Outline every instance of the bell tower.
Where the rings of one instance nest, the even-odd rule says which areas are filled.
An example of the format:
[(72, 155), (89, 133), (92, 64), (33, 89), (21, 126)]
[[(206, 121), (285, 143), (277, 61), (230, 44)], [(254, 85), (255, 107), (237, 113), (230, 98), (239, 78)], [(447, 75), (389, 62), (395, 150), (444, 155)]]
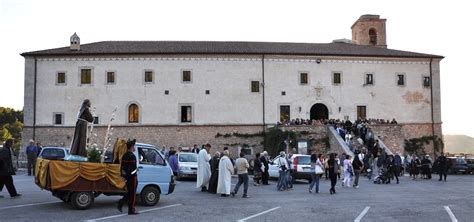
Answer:
[(359, 45), (367, 45), (384, 48), (387, 48), (386, 37), (386, 19), (381, 19), (379, 15), (363, 15), (351, 26), (352, 32), (352, 41)]
[(79, 36), (75, 33), (70, 37), (70, 50), (73, 51), (79, 51), (80, 49), (80, 40)]

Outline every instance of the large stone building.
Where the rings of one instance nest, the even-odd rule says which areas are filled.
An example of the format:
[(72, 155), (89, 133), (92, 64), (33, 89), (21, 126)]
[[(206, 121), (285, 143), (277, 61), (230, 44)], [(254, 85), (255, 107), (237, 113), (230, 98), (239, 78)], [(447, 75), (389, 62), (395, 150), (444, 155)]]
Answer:
[[(140, 140), (158, 145), (181, 146), (211, 142), (221, 145), (232, 143), (228, 141), (219, 141), (216, 135), (230, 132), (255, 133), (286, 119), (311, 119), (328, 118), (339, 119), (374, 118), (389, 119), (396, 118), (400, 125), (409, 129), (399, 133), (415, 132), (420, 135), (441, 135), (440, 70), (439, 66), (443, 56), (388, 49), (386, 39), (385, 20), (376, 15), (363, 15), (352, 25), (352, 40), (336, 40), (331, 43), (226, 42), (144, 41), (106, 41), (80, 45), (80, 38), (75, 33), (70, 40), (70, 46), (66, 47), (21, 53), (25, 60), (24, 141), (33, 138), (49, 145), (69, 145), (81, 102), (86, 98), (90, 99), (95, 109), (97, 134), (102, 135), (113, 110), (117, 107), (116, 118), (113, 123), (115, 135), (122, 137), (136, 137)], [(252, 140), (249, 144), (259, 144)]]

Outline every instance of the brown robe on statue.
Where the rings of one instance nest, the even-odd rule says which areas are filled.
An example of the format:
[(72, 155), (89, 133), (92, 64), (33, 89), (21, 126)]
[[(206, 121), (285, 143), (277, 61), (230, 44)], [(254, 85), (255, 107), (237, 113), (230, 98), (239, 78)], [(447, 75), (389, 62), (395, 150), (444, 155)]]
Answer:
[(71, 145), (70, 153), (73, 155), (78, 155), (82, 156), (87, 157), (86, 146), (87, 140), (86, 142), (87, 136), (87, 122), (93, 122), (94, 118), (90, 112), (88, 107), (84, 107), (86, 108), (81, 109), (78, 119), (76, 123), (74, 136), (73, 141)]

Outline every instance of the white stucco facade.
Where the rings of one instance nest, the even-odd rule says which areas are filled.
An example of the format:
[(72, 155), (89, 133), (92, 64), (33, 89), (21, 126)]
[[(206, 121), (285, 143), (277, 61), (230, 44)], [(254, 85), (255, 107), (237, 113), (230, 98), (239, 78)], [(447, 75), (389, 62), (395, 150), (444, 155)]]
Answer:
[[(114, 107), (118, 108), (114, 125), (260, 125), (265, 118), (265, 124), (274, 124), (280, 120), (280, 105), (290, 105), (292, 119), (299, 118), (310, 119), (310, 108), (317, 103), (325, 104), (329, 111), (329, 118), (342, 119), (347, 115), (352, 121), (357, 117), (357, 105), (367, 106), (367, 118), (397, 119), (400, 123), (431, 123), (432, 102), (434, 123), (441, 123), (440, 104), (439, 59), (417, 58), (347, 57), (271, 55), (125, 55), (111, 56), (53, 56), (25, 57), (25, 126), (32, 126), (36, 115), (36, 126), (53, 126), (53, 113), (63, 113), (64, 119), (62, 126), (75, 126), (76, 116), (83, 99), (90, 99), (96, 110), (100, 125), (106, 124)], [(140, 123), (128, 123), (128, 105), (136, 103), (140, 109)], [(192, 105), (192, 123), (180, 123), (180, 105)], [(92, 83), (85, 85), (80, 84), (80, 68), (92, 68)], [(423, 77), (432, 75), (433, 101), (431, 97), (431, 87), (423, 87)], [(192, 72), (191, 83), (183, 83), (181, 73), (184, 69)], [(144, 70), (153, 70), (153, 83), (144, 83)], [(364, 86), (365, 76), (368, 72), (374, 75), (374, 86)], [(341, 73), (342, 81), (341, 85), (334, 85), (332, 81), (334, 71)], [(115, 83), (107, 85), (106, 74), (109, 70), (115, 72)], [(57, 84), (57, 72), (66, 72), (66, 84)], [(299, 81), (301, 71), (308, 74), (308, 85), (301, 85)], [(251, 92), (251, 81), (261, 82), (259, 93)], [(397, 74), (405, 74), (405, 86), (397, 86)], [(35, 100), (34, 91), (36, 67), (36, 113), (33, 113)], [(205, 90), (210, 90), (210, 94), (206, 94)]]

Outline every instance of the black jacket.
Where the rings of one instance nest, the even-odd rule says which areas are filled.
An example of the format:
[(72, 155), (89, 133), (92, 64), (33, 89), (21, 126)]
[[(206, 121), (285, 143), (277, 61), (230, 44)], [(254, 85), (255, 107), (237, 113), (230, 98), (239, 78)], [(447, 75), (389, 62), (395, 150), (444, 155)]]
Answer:
[(263, 164), (266, 172), (267, 170), (268, 172), (269, 167), (267, 159), (266, 160), (265, 156), (261, 156), (260, 158), (261, 164)]
[(9, 148), (4, 147), (0, 149), (0, 175), (4, 176), (15, 175), (14, 167), (13, 166), (13, 162), (11, 156), (12, 156), (10, 152), (12, 152), (13, 151)]
[(353, 169), (356, 170), (361, 170), (363, 166), (363, 164), (361, 160), (359, 159), (358, 155), (355, 155), (355, 157), (352, 163)]
[(136, 176), (137, 171), (137, 167), (136, 162), (137, 161), (136, 157), (133, 152), (128, 151), (122, 156), (121, 169), (122, 177), (125, 177), (123, 178), (128, 179), (134, 176)]

